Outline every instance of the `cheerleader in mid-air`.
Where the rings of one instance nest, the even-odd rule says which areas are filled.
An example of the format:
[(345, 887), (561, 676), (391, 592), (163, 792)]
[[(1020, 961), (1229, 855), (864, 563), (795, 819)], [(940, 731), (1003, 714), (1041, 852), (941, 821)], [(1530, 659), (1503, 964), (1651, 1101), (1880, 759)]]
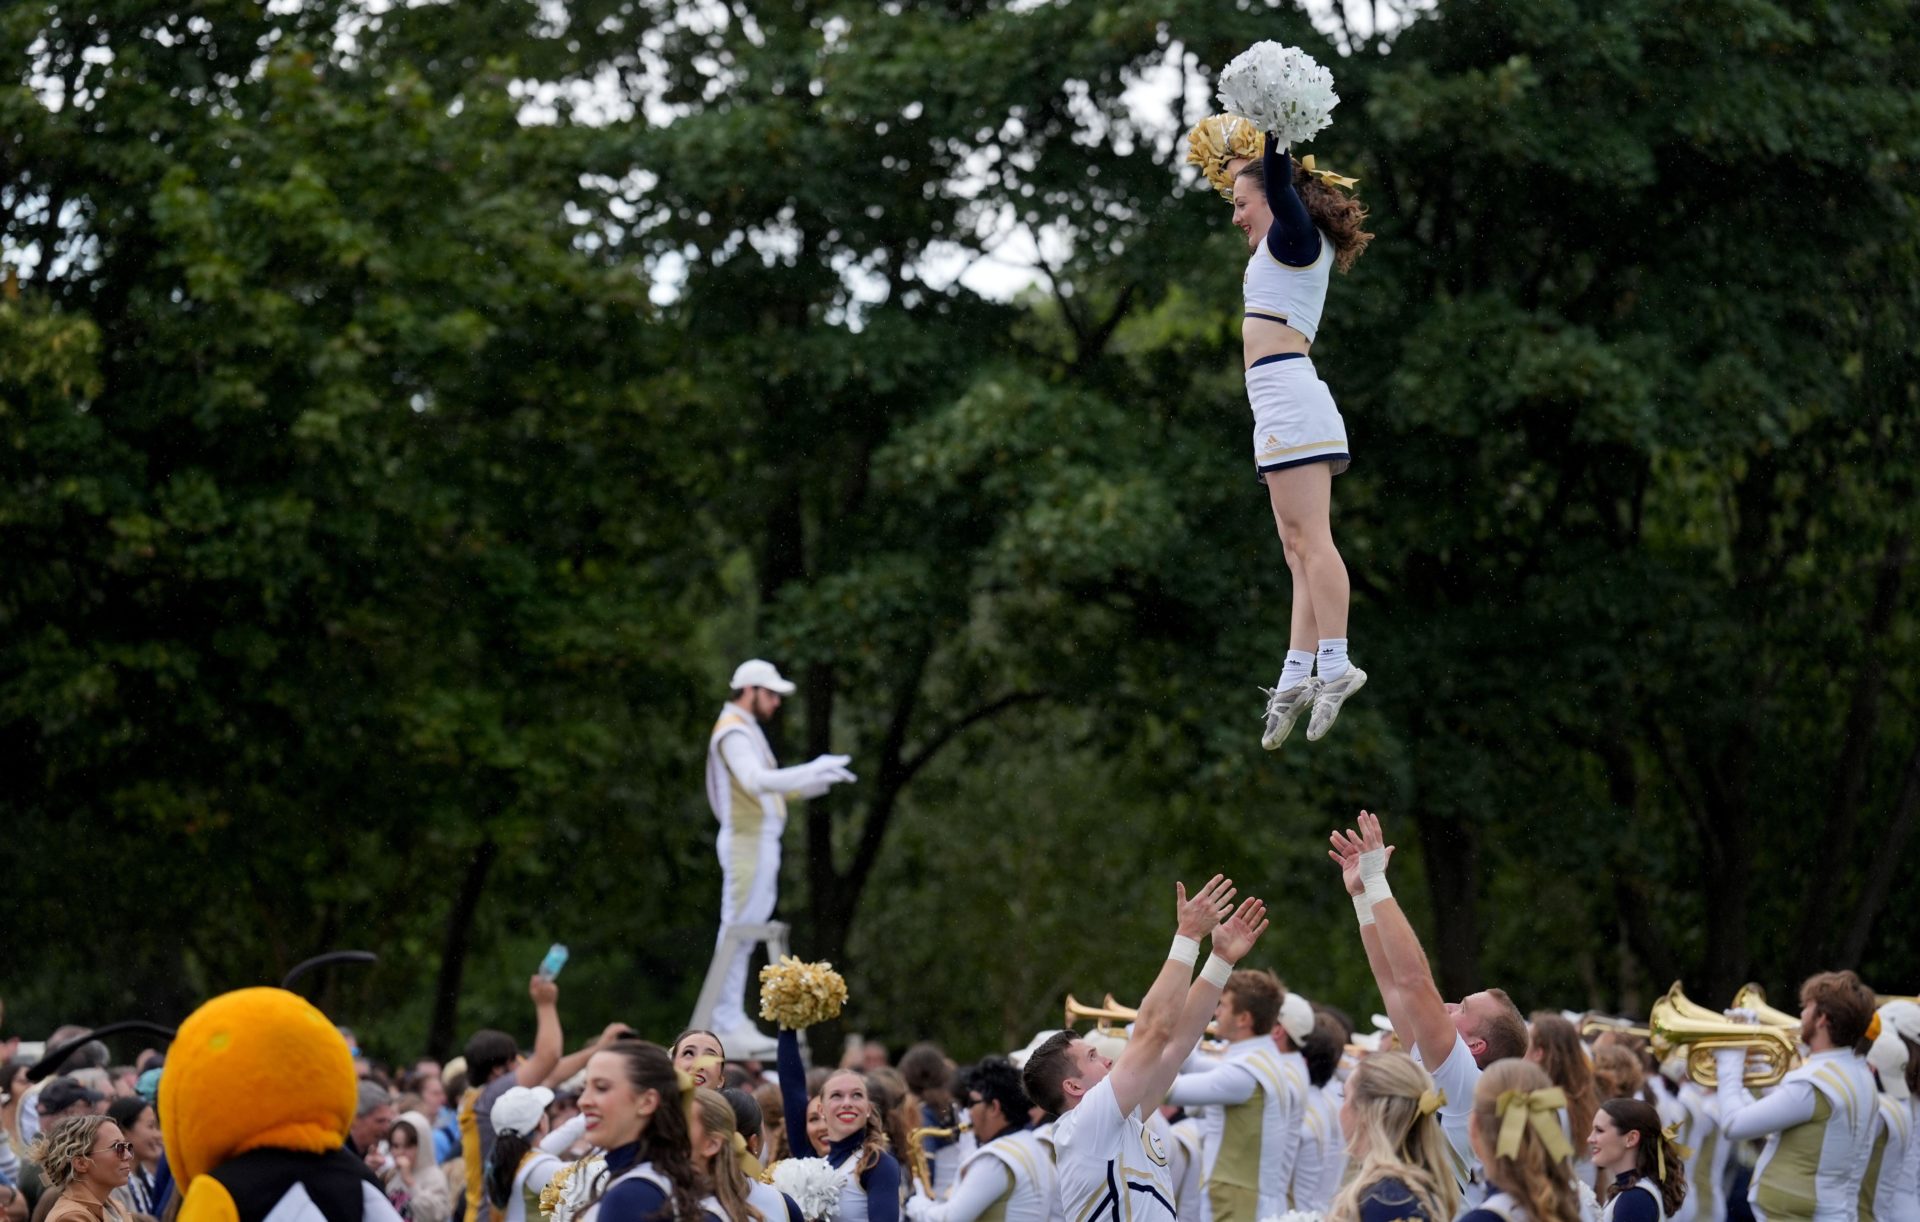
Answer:
[(1330, 528), (1331, 479), (1348, 468), (1351, 458), (1344, 420), (1309, 357), (1334, 267), (1348, 271), (1373, 235), (1362, 228), (1367, 210), (1348, 192), (1355, 181), (1315, 168), (1311, 156), (1295, 162), (1287, 148), (1324, 127), (1336, 98), (1328, 73), (1304, 53), (1269, 42), (1257, 44), (1222, 71), (1219, 94), (1232, 113), (1209, 118), (1190, 134), (1190, 156), (1233, 204), (1232, 222), (1246, 237), (1251, 252), (1244, 278), (1243, 346), (1256, 470), (1266, 487), (1293, 585), (1288, 655), (1275, 688), (1265, 690), (1263, 748), (1279, 749), (1300, 717), (1311, 709), (1307, 738), (1316, 741), (1329, 732), (1345, 701), (1367, 682), (1367, 674), (1348, 660), (1349, 580)]

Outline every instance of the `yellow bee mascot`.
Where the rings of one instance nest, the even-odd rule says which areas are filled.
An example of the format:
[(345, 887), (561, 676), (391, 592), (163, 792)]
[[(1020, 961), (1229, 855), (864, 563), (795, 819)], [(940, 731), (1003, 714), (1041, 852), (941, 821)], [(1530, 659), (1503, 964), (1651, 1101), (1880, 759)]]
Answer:
[(290, 991), (252, 987), (222, 995), (204, 1004), (179, 1028), (161, 1078), (159, 1105), (165, 1149), (182, 1198), (177, 1222), (401, 1222), (369, 1168), (342, 1147), (357, 1106), (357, 1080), (348, 1047), (320, 1010)]

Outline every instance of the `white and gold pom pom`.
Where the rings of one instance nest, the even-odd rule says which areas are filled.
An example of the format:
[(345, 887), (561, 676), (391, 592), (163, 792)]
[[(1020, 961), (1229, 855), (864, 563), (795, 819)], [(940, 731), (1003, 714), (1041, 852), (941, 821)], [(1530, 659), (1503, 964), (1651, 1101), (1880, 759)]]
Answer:
[(1232, 180), (1226, 165), (1235, 159), (1260, 160), (1264, 150), (1264, 135), (1250, 121), (1238, 115), (1218, 114), (1204, 119), (1189, 132), (1187, 163), (1199, 166), (1214, 188), (1224, 197), (1231, 199), (1233, 192)]
[(1219, 74), (1218, 97), (1227, 111), (1244, 116), (1287, 148), (1306, 141), (1330, 124), (1332, 109), (1339, 103), (1331, 73), (1303, 50), (1263, 40), (1235, 57)]
[(792, 1199), (807, 1222), (823, 1222), (837, 1208), (845, 1179), (825, 1158), (788, 1158), (776, 1163), (771, 1169), (769, 1182), (777, 1189)]
[(798, 1030), (838, 1017), (848, 997), (845, 981), (827, 962), (805, 963), (792, 956), (782, 956), (778, 963), (769, 964), (760, 970), (761, 991), (760, 1016), (785, 1028)]

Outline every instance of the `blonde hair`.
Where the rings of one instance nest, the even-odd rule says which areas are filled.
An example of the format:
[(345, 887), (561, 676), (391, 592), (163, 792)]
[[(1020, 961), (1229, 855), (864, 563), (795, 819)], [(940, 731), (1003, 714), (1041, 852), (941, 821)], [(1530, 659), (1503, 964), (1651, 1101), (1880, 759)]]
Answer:
[(91, 1154), (100, 1131), (113, 1122), (105, 1115), (88, 1115), (63, 1119), (39, 1135), (28, 1154), (28, 1159), (39, 1167), (49, 1187), (64, 1188), (75, 1179), (74, 1159)]
[(763, 1215), (749, 1203), (747, 1196), (747, 1179), (739, 1160), (736, 1144), (739, 1135), (734, 1111), (723, 1095), (711, 1088), (701, 1087), (693, 1092), (692, 1107), (707, 1135), (721, 1137), (720, 1148), (712, 1158), (707, 1169), (707, 1178), (712, 1185), (715, 1197), (729, 1222), (765, 1222)]
[(1530, 1122), (1523, 1127), (1518, 1151), (1511, 1157), (1498, 1157), (1497, 1148), (1502, 1121), (1499, 1111), (1500, 1096), (1507, 1091), (1529, 1092), (1552, 1089), (1554, 1085), (1544, 1070), (1529, 1061), (1509, 1058), (1486, 1067), (1476, 1088), (1471, 1123), (1482, 1148), (1493, 1157), (1486, 1160), (1486, 1174), (1494, 1186), (1515, 1198), (1532, 1222), (1581, 1222), (1580, 1200), (1569, 1161), (1551, 1156)]
[(1436, 1088), (1429, 1073), (1404, 1053), (1381, 1052), (1364, 1058), (1346, 1083), (1346, 1094), (1366, 1141), (1366, 1154), (1328, 1210), (1326, 1222), (1358, 1222), (1362, 1198), (1380, 1181), (1393, 1177), (1405, 1185), (1427, 1218), (1451, 1219), (1459, 1212), (1462, 1200), (1451, 1168), (1448, 1143), (1436, 1112), (1421, 1114), (1421, 1097)]

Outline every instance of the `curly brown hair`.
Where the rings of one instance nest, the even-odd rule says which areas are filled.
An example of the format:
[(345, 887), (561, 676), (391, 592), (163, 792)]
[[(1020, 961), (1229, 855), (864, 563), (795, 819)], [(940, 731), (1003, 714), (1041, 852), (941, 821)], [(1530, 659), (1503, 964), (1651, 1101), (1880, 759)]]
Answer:
[[(1330, 238), (1335, 248), (1337, 269), (1344, 273), (1348, 271), (1375, 235), (1362, 227), (1368, 216), (1368, 209), (1357, 197), (1327, 184), (1295, 162), (1293, 166), (1294, 187), (1314, 224)], [(1235, 178), (1247, 180), (1265, 196), (1264, 166), (1257, 160), (1243, 167)]]

